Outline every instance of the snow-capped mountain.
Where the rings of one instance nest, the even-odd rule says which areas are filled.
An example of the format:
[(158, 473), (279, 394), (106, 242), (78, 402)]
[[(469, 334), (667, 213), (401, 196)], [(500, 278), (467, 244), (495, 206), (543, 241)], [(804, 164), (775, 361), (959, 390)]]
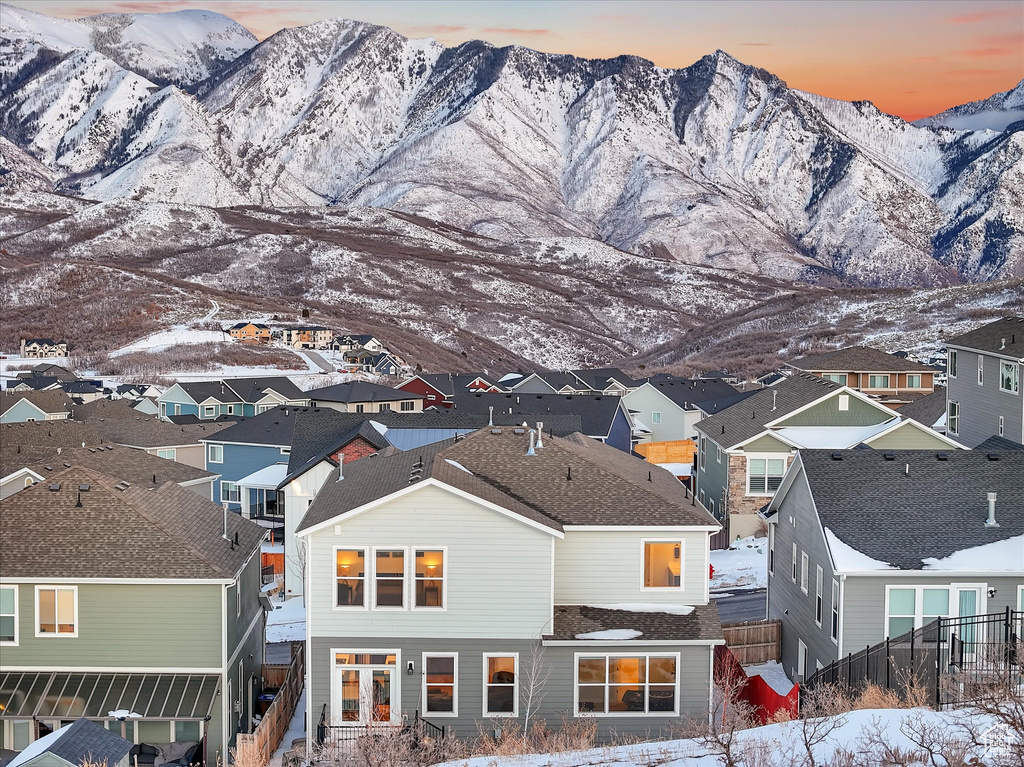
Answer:
[(996, 94), (986, 99), (957, 106), (933, 116), (916, 121), (914, 125), (933, 126), (944, 126), (961, 130), (976, 131), (987, 130), (1001, 132), (1014, 122), (1024, 120), (1024, 80), (1014, 88), (1008, 91)]
[[(63, 21), (51, 20), (1, 41), (0, 132), (61, 175), (59, 190), (92, 198), (273, 206), (311, 204), (386, 208), (413, 213), (502, 240), (570, 236), (594, 238), (631, 253), (794, 280), (853, 282), (872, 285), (942, 284), (1024, 275), (1024, 124), (997, 133), (908, 124), (863, 102), (841, 102), (789, 89), (780, 79), (718, 51), (683, 69), (664, 69), (636, 57), (590, 60), (474, 41), (449, 49), (433, 40), (410, 40), (385, 27), (333, 19), (282, 31), (237, 56), (192, 88), (195, 96), (165, 88), (95, 45), (63, 53), (46, 47), (45, 36), (71, 40)], [(59, 106), (52, 96), (55, 81), (67, 84)]]

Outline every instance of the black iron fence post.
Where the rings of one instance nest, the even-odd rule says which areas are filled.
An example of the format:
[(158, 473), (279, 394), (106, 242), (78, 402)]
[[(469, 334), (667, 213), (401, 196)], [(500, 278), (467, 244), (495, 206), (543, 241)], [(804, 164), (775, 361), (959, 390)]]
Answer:
[(886, 665), (885, 674), (885, 682), (886, 690), (890, 690), (890, 668), (891, 664), (890, 645), (889, 637), (887, 635), (885, 642), (885, 667)]

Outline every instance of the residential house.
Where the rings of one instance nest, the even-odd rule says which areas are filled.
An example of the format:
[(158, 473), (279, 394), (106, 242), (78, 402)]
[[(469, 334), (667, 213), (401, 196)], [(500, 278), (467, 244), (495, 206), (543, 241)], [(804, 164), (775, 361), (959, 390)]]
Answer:
[(68, 382), (77, 381), (78, 377), (72, 372), (66, 368), (52, 363), (40, 363), (33, 366), (30, 370), (17, 372), (17, 379), (42, 377), (47, 378), (55, 378), (61, 382)]
[(424, 397), (407, 390), (401, 390), (362, 381), (352, 381), (307, 391), (306, 395), (313, 406), (345, 412), (366, 413), (375, 413), (383, 411), (412, 412), (422, 412), (424, 405)]
[(201, 743), (198, 756), (205, 764), (225, 763), (237, 733), (250, 731), (255, 696), (260, 685), (265, 618), (259, 599), (259, 548), (265, 534), (260, 527), (235, 515), (224, 515), (219, 506), (169, 481), (154, 490), (73, 465), (0, 503), (0, 550), (19, 554), (0, 557), (0, 689), (6, 693), (0, 716), (3, 749), (24, 746), (81, 716), (100, 723), (136, 744)]
[(60, 390), (62, 383), (59, 378), (48, 376), (33, 376), (31, 377), (21, 377), (8, 381), (7, 391), (12, 392), (43, 391), (53, 391)]
[(1024, 442), (1024, 397), (1021, 392), (1021, 382), (1024, 377), (1024, 317), (1007, 317), (948, 340), (947, 421), (947, 433), (972, 447), (991, 436), (1002, 436), (1017, 442)]
[(244, 343), (253, 344), (268, 344), (271, 340), (271, 328), (265, 324), (250, 322), (239, 322), (232, 326), (227, 331), (234, 340)]
[(537, 372), (523, 376), (508, 386), (508, 390), (519, 393), (550, 394), (554, 393), (565, 394), (582, 394), (623, 395), (635, 388), (639, 384), (619, 369), (612, 368), (553, 371)]
[(352, 350), (343, 353), (344, 365), (348, 371), (361, 371), (380, 375), (395, 376), (401, 375), (405, 368), (404, 362), (389, 352), (372, 352), (362, 349)]
[(28, 744), (21, 752), (5, 763), (5, 767), (79, 767), (87, 764), (111, 767), (130, 767), (129, 755), (134, 747), (133, 743), (102, 725), (84, 718), (79, 718)]
[(49, 421), (67, 419), (70, 415), (71, 400), (62, 390), (54, 391), (20, 391), (0, 393), (0, 423), (13, 423), (37, 421)]
[(649, 433), (644, 441), (657, 442), (666, 442), (695, 439), (696, 435), (695, 424), (704, 417), (704, 412), (715, 412), (748, 397), (753, 392), (741, 392), (730, 385), (718, 380), (684, 379), (676, 379), (669, 381), (645, 382), (623, 396), (623, 402), (636, 421), (640, 422)]
[(719, 369), (702, 373), (697, 377), (702, 380), (715, 380), (730, 384), (739, 384), (739, 377), (724, 370)]
[(547, 394), (456, 392), (453, 407), (457, 412), (487, 415), (517, 416), (521, 420), (547, 422), (549, 415), (578, 415), (581, 420), (583, 434), (629, 453), (633, 446), (633, 422), (621, 396), (593, 395), (567, 395)]
[(55, 341), (49, 338), (31, 338), (29, 339), (22, 339), (20, 345), (20, 356), (23, 358), (63, 358), (67, 357), (68, 349), (66, 341)]
[(74, 417), (87, 424), (108, 442), (142, 451), (161, 458), (167, 459), (200, 469), (206, 469), (206, 448), (199, 440), (213, 435), (233, 425), (234, 421), (202, 421), (191, 424), (178, 424), (141, 413), (128, 400), (98, 401), (75, 407)]
[(135, 383), (137, 384), (121, 384), (115, 387), (109, 396), (109, 399), (114, 400), (125, 398), (134, 400), (142, 398), (155, 400), (163, 393), (164, 389), (153, 385)]
[(946, 386), (936, 386), (933, 392), (900, 407), (899, 412), (901, 417), (905, 419), (912, 419), (940, 433), (946, 433)]
[(760, 513), (777, 490), (796, 451), (801, 448), (845, 449), (862, 444), (877, 450), (910, 449), (951, 450), (964, 446), (913, 420), (906, 418), (865, 394), (806, 372), (795, 371), (787, 381), (756, 391), (753, 395), (697, 423), (698, 442), (697, 495), (727, 528), (729, 540), (754, 534), (764, 525)]
[(136, 400), (131, 400), (131, 407), (137, 412), (144, 415), (159, 416), (159, 406), (154, 398), (143, 397)]
[(934, 369), (906, 358), (892, 355), (870, 347), (855, 346), (827, 352), (809, 355), (788, 363), (787, 368), (806, 372), (875, 397), (894, 409), (932, 392), (934, 388)]
[(422, 396), (425, 400), (424, 407), (434, 406), (448, 408), (452, 407), (454, 395), (457, 390), (466, 390), (474, 392), (499, 392), (504, 390), (482, 374), (474, 373), (443, 373), (437, 374), (419, 373), (402, 382), (395, 388)]
[(386, 350), (385, 345), (381, 341), (371, 334), (340, 334), (335, 336), (331, 343), (331, 348), (336, 351), (347, 351), (364, 350), (372, 354), (376, 354)]
[(60, 383), (60, 389), (77, 402), (86, 403), (105, 398), (109, 390), (104, 390), (99, 382), (79, 380)]
[(108, 443), (103, 434), (90, 425), (70, 419), (48, 421), (34, 421), (11, 423), (0, 423), (0, 445), (8, 449), (12, 447), (16, 450), (20, 446), (83, 447), (89, 445), (99, 445)]
[(306, 544), (307, 732), (332, 738), (372, 724), (398, 726), (417, 715), (466, 737), (502, 718), (544, 720), (555, 727), (560, 715), (595, 718), (599, 735), (664, 733), (683, 716), (709, 716), (714, 647), (723, 643), (720, 621), (708, 593), (709, 535), (719, 527), (671, 475), (581, 435), (537, 440), (523, 428), (496, 427), (418, 450), (364, 458), (332, 472), (303, 518), (298, 534)]
[(161, 417), (184, 415), (193, 415), (202, 420), (212, 420), (224, 415), (231, 416), (251, 416), (282, 405), (301, 406), (309, 404), (309, 399), (288, 377), (273, 377), (228, 379), (200, 382), (179, 382), (169, 388), (157, 398)]
[(985, 614), (1024, 609), (1024, 477), (1024, 452), (984, 453), (973, 451), (895, 450), (800, 450), (769, 507), (768, 618), (782, 621), (782, 663), (791, 678), (798, 680), (837, 659), (926, 624), (934, 618)]
[(329, 349), (334, 339), (334, 332), (328, 328), (318, 325), (301, 325), (281, 327), (282, 339), (284, 344), (296, 349)]
[(213, 500), (213, 485), (216, 475), (201, 469), (150, 455), (107, 444), (88, 447), (5, 445), (0, 446), (0, 499), (4, 499), (38, 482), (45, 482), (51, 476), (73, 466), (84, 468), (115, 476), (136, 486), (156, 489), (168, 481), (174, 482), (208, 500)]

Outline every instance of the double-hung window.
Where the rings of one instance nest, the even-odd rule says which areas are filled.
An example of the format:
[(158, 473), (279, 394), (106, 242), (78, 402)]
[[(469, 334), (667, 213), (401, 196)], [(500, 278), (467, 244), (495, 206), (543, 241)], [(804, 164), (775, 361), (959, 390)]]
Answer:
[(907, 374), (907, 388), (913, 388), (917, 389), (922, 387), (922, 376), (919, 374)]
[(953, 435), (959, 435), (960, 406), (958, 402), (950, 400), (948, 403), (947, 420), (947, 431)]
[(785, 458), (749, 458), (748, 463), (748, 483), (747, 490), (749, 495), (771, 495), (780, 487), (783, 476), (785, 474), (786, 462)]
[(652, 411), (652, 424), (658, 425), (662, 423), (662, 413), (658, 411)]
[(221, 489), (221, 502), (240, 502), (240, 491), (237, 483), (222, 481), (220, 485)]
[(643, 540), (643, 589), (682, 588), (682, 562), (683, 540), (660, 541)]
[(954, 349), (949, 349), (948, 354), (947, 371), (948, 377), (955, 378), (957, 377), (957, 372), (958, 352)]
[(890, 375), (886, 374), (869, 374), (868, 379), (868, 388), (875, 389), (885, 389), (889, 388)]
[(406, 552), (404, 548), (396, 549), (374, 549), (374, 608), (405, 608), (405, 570)]
[(823, 569), (819, 564), (816, 568), (815, 599), (815, 621), (819, 628), (822, 624), (823, 610)]
[(895, 637), (921, 627), (940, 617), (948, 617), (950, 605), (950, 591), (948, 587), (903, 586), (886, 586), (886, 628), (888, 637)]
[(483, 659), (484, 674), (483, 717), (518, 717), (518, 654), (484, 654)]
[(840, 586), (838, 581), (833, 580), (832, 585), (831, 625), (830, 633), (832, 641), (838, 644), (839, 616)]
[(425, 712), (434, 716), (447, 716), (454, 717), (458, 715), (458, 653), (424, 654), (423, 659), (424, 672), (422, 696)]
[(349, 549), (339, 548), (335, 551), (336, 565), (336, 608), (362, 608), (366, 606), (365, 596), (366, 566), (365, 568), (366, 550), (362, 548), (353, 548)]
[(18, 645), (18, 586), (14, 585), (0, 586), (0, 645)]
[(984, 355), (978, 353), (977, 362), (977, 381), (978, 385), (984, 385)]
[(999, 380), (1000, 391), (1003, 391), (1015, 394), (1019, 393), (1019, 364), (1014, 361), (1000, 361), (1000, 373)]
[(223, 463), (223, 445), (215, 444), (208, 444), (208, 463)]
[(801, 552), (801, 564), (800, 583), (800, 587), (804, 594), (808, 594), (808, 576), (809, 562), (807, 552)]
[(576, 711), (582, 714), (600, 713), (667, 714), (678, 713), (678, 653), (655, 656), (578, 654), (576, 664)]
[(77, 614), (78, 595), (76, 586), (36, 586), (36, 636), (54, 636), (77, 637), (78, 633)]
[(419, 608), (444, 608), (446, 587), (445, 576), (445, 551), (441, 549), (415, 549), (415, 600), (414, 607)]

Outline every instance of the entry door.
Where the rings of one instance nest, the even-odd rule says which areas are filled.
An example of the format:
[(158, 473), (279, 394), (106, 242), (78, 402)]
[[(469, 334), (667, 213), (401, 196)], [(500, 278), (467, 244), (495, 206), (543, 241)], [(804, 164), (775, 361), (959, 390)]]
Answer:
[(397, 722), (399, 718), (399, 708), (396, 700), (393, 706), (393, 679), (394, 667), (360, 667), (342, 666), (335, 669), (335, 699), (333, 707), (333, 724), (341, 725), (364, 726), (371, 724), (385, 724)]
[[(951, 607), (951, 614), (961, 618), (967, 618), (984, 614), (984, 585), (954, 585), (953, 590), (953, 603)], [(987, 640), (984, 634), (986, 624), (982, 622), (976, 623), (963, 621), (954, 628), (958, 638), (963, 644), (963, 660), (968, 661), (974, 660), (979, 646)]]
[(801, 682), (805, 680), (806, 676), (807, 654), (807, 648), (805, 644), (802, 640), (798, 640), (798, 651), (797, 674)]

